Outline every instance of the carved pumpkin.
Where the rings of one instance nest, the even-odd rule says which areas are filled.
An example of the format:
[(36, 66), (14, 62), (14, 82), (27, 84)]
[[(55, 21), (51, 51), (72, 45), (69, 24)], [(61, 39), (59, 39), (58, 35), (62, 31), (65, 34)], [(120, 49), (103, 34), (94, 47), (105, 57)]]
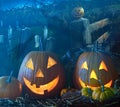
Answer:
[(22, 85), (16, 78), (12, 77), (9, 78), (9, 76), (3, 76), (1, 77), (0, 78), (0, 98), (6, 98), (15, 99), (16, 97), (20, 97), (22, 90)]
[(86, 86), (94, 90), (96, 88), (102, 85), (100, 83), (99, 81), (103, 81), (102, 82), (105, 87), (110, 87), (112, 86), (114, 81), (117, 77), (118, 75), (115, 71), (112, 61), (110, 57), (104, 53), (98, 52), (83, 52), (85, 53), (81, 54), (77, 62), (76, 69), (76, 71), (74, 73), (74, 82), (76, 87), (80, 89), (82, 88), (80, 87), (86, 87)]
[(62, 88), (62, 87), (64, 83), (64, 72), (62, 67), (60, 63), (55, 55), (49, 52), (44, 52), (35, 51), (28, 53), (24, 59), (21, 65), (18, 77), (18, 80), (22, 82), (22, 83), (29, 91), (32, 96), (35, 96), (43, 98), (50, 97), (55, 95), (59, 93)]

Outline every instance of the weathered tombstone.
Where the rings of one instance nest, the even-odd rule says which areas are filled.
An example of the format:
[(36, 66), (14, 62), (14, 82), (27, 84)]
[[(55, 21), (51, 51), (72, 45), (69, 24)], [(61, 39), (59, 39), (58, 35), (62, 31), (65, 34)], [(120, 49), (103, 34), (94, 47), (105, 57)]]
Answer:
[(11, 26), (12, 25), (9, 25), (8, 30), (8, 49), (11, 50), (12, 48), (12, 44), (13, 34), (13, 30)]
[(46, 43), (46, 47), (45, 47), (47, 51), (51, 51), (54, 52), (55, 50), (55, 38), (51, 37), (49, 37), (48, 39), (47, 37)]
[(40, 36), (39, 35), (35, 35), (34, 37), (35, 43), (35, 48), (39, 48), (40, 44)]
[(24, 44), (25, 43), (30, 39), (31, 35), (31, 29), (29, 27), (25, 27), (21, 29), (21, 35), (20, 40), (20, 44)]
[(0, 35), (0, 66), (1, 64), (0, 71), (0, 76), (5, 75), (7, 75), (8, 70), (9, 66), (9, 61), (8, 60), (7, 53), (6, 44), (7, 46), (5, 39), (5, 35)]

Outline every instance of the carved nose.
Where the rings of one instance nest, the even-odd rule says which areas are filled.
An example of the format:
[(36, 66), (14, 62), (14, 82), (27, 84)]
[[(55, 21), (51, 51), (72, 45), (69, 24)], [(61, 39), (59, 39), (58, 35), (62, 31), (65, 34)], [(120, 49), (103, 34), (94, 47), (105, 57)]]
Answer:
[(98, 80), (98, 78), (94, 70), (92, 70), (90, 75), (90, 79), (93, 79), (91, 78)]
[(36, 73), (36, 77), (44, 77), (44, 75), (40, 69), (38, 69), (38, 71)]

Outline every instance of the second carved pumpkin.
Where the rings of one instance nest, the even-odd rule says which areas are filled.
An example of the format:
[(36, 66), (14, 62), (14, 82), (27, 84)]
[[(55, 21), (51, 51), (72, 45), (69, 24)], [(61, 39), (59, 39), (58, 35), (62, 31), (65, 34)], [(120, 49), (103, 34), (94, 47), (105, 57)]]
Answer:
[(30, 94), (30, 95), (39, 97), (44, 98), (52, 97), (59, 93), (63, 86), (64, 81), (65, 77), (64, 76), (64, 72), (62, 67), (56, 56), (52, 53), (48, 52), (44, 52), (34, 51), (29, 53), (28, 54), (24, 59), (21, 65), (18, 77), (18, 79), (28, 90)]
[[(94, 90), (95, 89), (100, 86), (103, 85), (107, 87), (111, 87), (112, 86), (114, 81), (117, 77), (118, 75), (114, 68), (112, 61), (110, 57), (104, 53), (98, 52), (83, 52), (85, 53), (81, 54), (77, 62), (75, 74), (74, 72), (74, 82), (76, 87), (80, 89), (83, 87), (87, 87), (86, 86)], [(101, 83), (102, 81), (102, 85)]]

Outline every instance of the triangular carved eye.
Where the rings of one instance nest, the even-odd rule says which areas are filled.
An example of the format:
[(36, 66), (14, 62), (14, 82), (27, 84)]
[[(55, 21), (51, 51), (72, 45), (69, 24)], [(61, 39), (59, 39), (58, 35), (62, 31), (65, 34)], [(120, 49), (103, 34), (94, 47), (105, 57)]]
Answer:
[(81, 68), (84, 69), (88, 70), (87, 62), (86, 61), (82, 64)]
[(47, 68), (49, 68), (58, 63), (51, 57), (49, 57), (48, 60)]
[(26, 62), (26, 67), (27, 67), (32, 70), (34, 70), (33, 62), (32, 59), (29, 59), (27, 63)]
[(100, 64), (99, 70), (103, 70), (108, 71), (108, 70), (105, 63), (104, 62), (103, 60)]

